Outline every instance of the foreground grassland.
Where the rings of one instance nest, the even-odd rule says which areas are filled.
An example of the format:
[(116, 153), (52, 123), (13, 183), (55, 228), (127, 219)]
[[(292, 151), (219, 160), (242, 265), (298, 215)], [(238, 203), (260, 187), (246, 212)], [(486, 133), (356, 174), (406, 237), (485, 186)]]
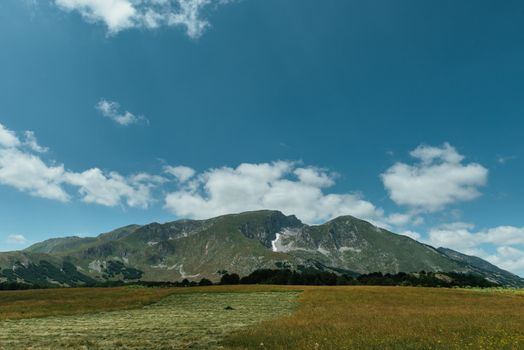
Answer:
[(0, 291), (0, 320), (40, 317), (59, 315), (71, 315), (102, 311), (108, 311), (138, 308), (158, 301), (176, 291), (172, 289), (134, 288), (73, 288), (71, 289), (57, 289), (14, 291)]
[[(0, 292), (0, 349), (226, 349), (230, 350), (249, 349), (502, 349), (524, 349), (524, 292), (501, 290), (465, 290), (393, 287), (297, 287), (275, 286), (216, 286), (197, 288), (162, 289), (66, 289), (42, 291)], [(224, 310), (229, 305), (235, 310)]]
[(316, 288), (305, 288), (299, 300), (300, 308), (290, 316), (277, 321), (263, 323), (234, 335), (226, 341), (226, 348), (233, 349), (395, 349), (524, 349), (524, 291), (438, 289), (394, 287), (330, 287)]
[[(294, 309), (298, 292), (268, 292), (248, 293), (239, 291), (235, 293), (223, 293), (217, 290), (210, 293), (195, 290), (191, 293), (183, 292), (174, 293), (158, 302), (138, 309), (69, 316), (55, 316), (44, 318), (33, 318), (14, 320), (7, 320), (0, 322), (0, 348), (5, 349), (181, 349), (193, 348), (200, 349), (216, 348), (217, 342), (230, 332), (265, 320), (288, 314)], [(229, 305), (234, 310), (225, 310)]]

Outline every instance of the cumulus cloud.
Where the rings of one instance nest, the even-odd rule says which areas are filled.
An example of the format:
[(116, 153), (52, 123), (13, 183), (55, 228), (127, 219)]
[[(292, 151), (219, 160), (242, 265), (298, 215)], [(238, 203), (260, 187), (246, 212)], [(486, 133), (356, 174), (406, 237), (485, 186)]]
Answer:
[(276, 161), (278, 162), (257, 164), (244, 163), (235, 168), (226, 167), (211, 169), (197, 175), (184, 186), (166, 196), (165, 205), (170, 211), (180, 217), (199, 218), (206, 218), (228, 213), (262, 209), (276, 209), (288, 214), (295, 214), (305, 222), (314, 223), (324, 221), (342, 215), (352, 215), (379, 223), (384, 219), (382, 210), (376, 207), (371, 203), (352, 193), (342, 194), (325, 193), (324, 189), (334, 184), (333, 175), (321, 169), (309, 167), (300, 167), (294, 162)]
[[(396, 223), (408, 221), (400, 214), (393, 215), (389, 218), (384, 215), (383, 210), (353, 193), (335, 194), (326, 191), (335, 184), (336, 174), (320, 168), (301, 166), (294, 162), (277, 161), (272, 163), (254, 164), (244, 163), (235, 168), (226, 167), (208, 170), (198, 175), (194, 169), (183, 166), (165, 166), (163, 171), (177, 179), (170, 182), (177, 187), (175, 191), (168, 193), (165, 199), (165, 206), (178, 216), (196, 218), (207, 218), (228, 213), (260, 209), (278, 209), (289, 214), (295, 214), (307, 222), (318, 222), (342, 215), (353, 215), (384, 226), (390, 221)], [(166, 177), (141, 173), (129, 176), (125, 176), (113, 171), (104, 171), (98, 168), (76, 171), (69, 170), (62, 164), (43, 159), (43, 154), (47, 149), (39, 145), (33, 132), (25, 132), (25, 141), (21, 142), (14, 132), (9, 130), (0, 124), (0, 184), (7, 185), (37, 197), (67, 202), (78, 196), (83, 202), (109, 206), (123, 205), (146, 208), (154, 201), (154, 190), (170, 180)]]
[(325, 170), (311, 167), (309, 168), (299, 168), (294, 170), (294, 173), (302, 183), (309, 184), (309, 185), (321, 188), (330, 187), (335, 184), (334, 178), (334, 174), (330, 174), (325, 172)]
[(57, 165), (55, 166), (46, 164), (39, 156), (14, 148), (0, 148), (0, 184), (8, 185), (21, 191), (26, 192), (36, 197), (57, 200), (63, 202), (68, 202), (70, 197), (62, 187), (63, 177), (65, 173), (63, 165)]
[(0, 123), (0, 180), (0, 184), (7, 185), (36, 197), (66, 202), (71, 201), (72, 195), (69, 191), (71, 187), (77, 190), (82, 201), (88, 203), (94, 203), (106, 206), (115, 206), (125, 204), (130, 207), (147, 207), (153, 200), (151, 190), (163, 181), (162, 177), (142, 173), (125, 177), (116, 172), (105, 172), (97, 168), (90, 169), (82, 172), (76, 172), (65, 169), (64, 165), (46, 162), (40, 155), (32, 152), (41, 153), (46, 149), (36, 143), (36, 138), (32, 132), (26, 133), (26, 142), (21, 142), (14, 132), (9, 130)]
[(121, 125), (126, 126), (132, 125), (133, 124), (146, 123), (150, 122), (143, 116), (138, 116), (128, 111), (122, 112), (120, 110), (120, 104), (116, 102), (103, 99), (96, 104), (96, 109), (100, 111), (102, 115), (112, 120)]
[[(524, 276), (524, 227), (504, 226), (475, 231), (474, 224), (458, 222), (439, 226), (430, 230), (427, 243), (437, 247), (446, 247), (460, 251), (470, 255), (476, 255), (500, 267)], [(488, 246), (495, 250), (495, 253), (489, 253), (485, 251)]]
[(512, 247), (506, 246), (502, 246), (497, 248), (496, 253), (485, 256), (485, 259), (498, 266), (507, 270), (515, 272), (521, 276), (524, 276), (524, 249), (519, 249)]
[(147, 182), (143, 183), (139, 181), (132, 181), (115, 172), (111, 172), (105, 175), (99, 168), (93, 168), (80, 173), (66, 173), (63, 180), (70, 185), (77, 186), (84, 202), (98, 204), (106, 206), (118, 206), (123, 199), (128, 206), (147, 208), (151, 200), (151, 193), (150, 191), (152, 184)]
[(421, 239), (421, 235), (417, 232), (408, 230), (400, 233), (400, 235), (403, 235), (411, 238), (418, 241), (419, 240)]
[(77, 11), (87, 20), (91, 22), (96, 22), (100, 21), (105, 23), (110, 32), (117, 32), (133, 26), (133, 18), (136, 16), (137, 12), (133, 4), (130, 0), (55, 0), (56, 4), (62, 8), (69, 11)]
[(89, 22), (105, 24), (110, 34), (114, 34), (126, 29), (137, 28), (153, 29), (163, 26), (184, 28), (189, 37), (194, 39), (200, 37), (210, 25), (203, 15), (204, 10), (212, 6), (222, 5), (231, 2), (230, 0), (55, 0), (56, 5), (67, 11), (75, 11), (81, 14), (83, 18)]
[(413, 219), (412, 215), (408, 214), (396, 213), (389, 215), (387, 219), (388, 223), (389, 223), (396, 226), (403, 226), (411, 222)]
[(520, 228), (511, 226), (501, 226), (476, 232), (473, 232), (474, 226), (473, 224), (457, 222), (452, 224), (444, 225), (434, 228), (429, 231), (429, 241), (432, 245), (452, 247), (463, 250), (474, 249), (482, 244), (507, 245), (524, 245), (524, 227)]
[(193, 169), (189, 167), (185, 166), (165, 166), (163, 171), (175, 177), (178, 181), (182, 183), (186, 182), (195, 175), (196, 171)]
[(28, 243), (28, 241), (23, 235), (17, 234), (10, 234), (7, 239), (7, 243), (12, 244), (23, 244)]
[(15, 147), (20, 145), (20, 141), (16, 136), (14, 132), (9, 130), (4, 126), (0, 123), (0, 147), (11, 148)]
[(458, 202), (473, 200), (481, 195), (479, 188), (487, 184), (488, 170), (480, 164), (474, 163), (464, 164), (464, 157), (457, 152), (450, 144), (446, 143), (442, 147), (436, 147), (421, 145), (409, 154), (418, 161), (413, 165), (398, 162), (381, 175), (382, 181), (392, 200), (399, 205), (404, 205), (420, 211), (433, 212), (443, 209), (447, 205)]
[(38, 142), (36, 137), (33, 131), (27, 131), (24, 133), (25, 137), (24, 145), (28, 147), (32, 150), (38, 153), (45, 153), (49, 150), (47, 149), (49, 148), (41, 146)]

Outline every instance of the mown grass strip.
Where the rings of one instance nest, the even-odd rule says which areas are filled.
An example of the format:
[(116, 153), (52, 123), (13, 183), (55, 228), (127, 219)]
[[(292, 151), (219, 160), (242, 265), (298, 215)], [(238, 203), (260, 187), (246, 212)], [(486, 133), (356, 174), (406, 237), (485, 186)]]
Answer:
[[(0, 348), (5, 349), (81, 349), (205, 349), (214, 348), (220, 339), (231, 332), (259, 322), (290, 314), (296, 305), (297, 292), (287, 291), (273, 292), (269, 291), (255, 292), (247, 292), (237, 288), (227, 288), (230, 292), (225, 292), (219, 288), (195, 289), (177, 290), (171, 295), (154, 304), (138, 309), (69, 316), (59, 316), (14, 320), (7, 320), (0, 322)], [(91, 299), (97, 299), (94, 294)]]

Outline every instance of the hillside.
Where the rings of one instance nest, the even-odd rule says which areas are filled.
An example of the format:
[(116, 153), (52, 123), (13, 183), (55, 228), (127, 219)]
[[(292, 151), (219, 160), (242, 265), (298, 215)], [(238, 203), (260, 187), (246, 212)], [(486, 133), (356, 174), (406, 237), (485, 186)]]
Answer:
[(38, 243), (20, 252), (0, 253), (0, 280), (54, 284), (67, 286), (84, 284), (92, 281), (125, 280), (169, 281), (185, 279), (198, 280), (205, 277), (217, 281), (224, 271), (246, 275), (257, 269), (291, 268), (299, 271), (312, 268), (355, 275), (373, 272), (393, 273), (402, 272), (434, 271), (476, 273), (500, 284), (523, 287), (524, 282), (521, 278), (498, 268), (476, 257), (470, 257), (442, 248), (436, 249), (407, 237), (398, 235), (351, 216), (340, 217), (321, 225), (313, 226), (305, 225), (294, 216), (287, 216), (277, 211), (256, 211), (222, 216), (206, 220), (181, 220), (164, 224), (154, 223), (142, 226), (131, 225), (94, 237), (85, 238), (73, 237), (53, 239)]

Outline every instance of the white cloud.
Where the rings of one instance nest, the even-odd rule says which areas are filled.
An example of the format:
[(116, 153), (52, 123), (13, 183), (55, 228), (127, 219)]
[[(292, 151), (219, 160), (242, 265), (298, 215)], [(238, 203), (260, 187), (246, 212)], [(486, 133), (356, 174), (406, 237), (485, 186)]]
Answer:
[(193, 169), (189, 167), (185, 166), (165, 166), (163, 171), (175, 177), (178, 181), (182, 183), (186, 182), (195, 175), (196, 171)]
[(131, 0), (55, 0), (56, 4), (62, 8), (69, 11), (77, 10), (84, 18), (90, 22), (96, 22), (101, 21), (106, 24), (110, 32), (117, 32), (134, 26), (134, 17), (136, 16), (137, 12)]
[(69, 201), (69, 196), (62, 187), (63, 178), (65, 171), (63, 165), (51, 166), (46, 164), (42, 159), (35, 155), (13, 148), (0, 148), (0, 184), (11, 186), (21, 191), (26, 192), (36, 197), (57, 200), (63, 202)]
[(45, 153), (49, 150), (48, 149), (47, 147), (43, 147), (39, 144), (35, 135), (33, 131), (27, 131), (24, 133), (25, 137), (24, 145), (28, 147), (32, 150), (38, 153)]
[(254, 164), (244, 163), (235, 168), (226, 167), (208, 170), (200, 174), (176, 191), (168, 194), (165, 199), (167, 208), (179, 217), (206, 218), (228, 213), (262, 209), (276, 209), (288, 214), (294, 214), (306, 222), (313, 223), (324, 221), (342, 215), (352, 215), (379, 223), (383, 218), (383, 211), (355, 194), (325, 194), (322, 189), (334, 184), (333, 177), (322, 169), (297, 167), (295, 162), (278, 161), (271, 163)]
[(409, 154), (419, 161), (412, 165), (398, 162), (380, 176), (392, 200), (399, 205), (405, 205), (420, 211), (434, 212), (442, 209), (447, 205), (458, 202), (473, 200), (481, 195), (479, 188), (487, 183), (488, 170), (478, 163), (463, 164), (464, 157), (457, 152), (454, 147), (446, 143), (441, 147), (419, 146)]
[(389, 223), (396, 226), (403, 226), (411, 222), (412, 218), (413, 217), (409, 214), (394, 213), (394, 214), (389, 215), (387, 219), (388, 223)]
[[(430, 230), (427, 243), (437, 247), (446, 247), (460, 251), (466, 254), (479, 256), (500, 267), (524, 276), (524, 227), (502, 226), (478, 231), (474, 232), (474, 225), (467, 223), (459, 222), (440, 226)], [(496, 250), (496, 254), (490, 254), (486, 252), (485, 247), (491, 247)]]
[(189, 37), (194, 38), (199, 38), (209, 25), (209, 22), (201, 18), (201, 12), (203, 8), (211, 3), (211, 0), (177, 0), (180, 7), (179, 11), (171, 13), (167, 16), (167, 24), (171, 26), (176, 26), (180, 25), (186, 27), (186, 32)]
[(465, 251), (472, 249), (481, 244), (479, 237), (474, 235), (471, 231), (474, 226), (471, 224), (458, 222), (453, 224), (444, 225), (434, 228), (429, 231), (428, 243), (436, 247), (445, 247)]
[(457, 222), (452, 224), (444, 225), (434, 228), (429, 231), (429, 241), (432, 245), (452, 247), (459, 249), (469, 249), (474, 248), (482, 244), (505, 245), (524, 245), (524, 227), (520, 228), (511, 226), (501, 226), (484, 230), (473, 232), (474, 226), (473, 224)]
[(111, 119), (121, 125), (125, 126), (142, 123), (142, 122), (147, 123), (149, 122), (145, 117), (141, 116), (137, 116), (130, 112), (126, 111), (122, 113), (119, 111), (120, 107), (119, 103), (102, 99), (97, 103), (96, 107), (102, 114), (104, 116)]
[(496, 254), (490, 254), (484, 257), (484, 258), (497, 266), (507, 270), (515, 272), (521, 276), (524, 276), (524, 249), (517, 249), (513, 247), (505, 246), (497, 247)]
[(117, 206), (124, 200), (128, 206), (147, 208), (151, 201), (151, 183), (138, 181), (130, 181), (114, 171), (106, 175), (99, 168), (94, 168), (80, 173), (67, 173), (64, 177), (64, 182), (77, 187), (83, 201), (87, 203), (93, 203), (108, 206)]
[[(400, 214), (394, 214), (389, 218), (384, 216), (383, 210), (363, 199), (358, 194), (348, 193), (343, 194), (325, 193), (326, 189), (334, 185), (336, 175), (320, 168), (299, 166), (294, 162), (277, 161), (272, 163), (254, 164), (244, 163), (235, 168), (226, 167), (209, 170), (199, 174), (189, 167), (179, 166), (164, 166), (164, 172), (176, 177), (177, 190), (168, 194), (165, 199), (167, 208), (179, 216), (205, 218), (228, 213), (259, 209), (278, 209), (290, 214), (295, 214), (307, 222), (318, 222), (342, 215), (351, 215), (368, 220), (385, 227), (389, 221), (396, 223), (406, 222), (406, 218)], [(78, 172), (69, 170), (62, 164), (46, 161), (40, 153), (47, 149), (39, 145), (34, 134), (30, 132), (26, 133), (26, 142), (20, 142), (15, 133), (0, 125), (3, 137), (0, 147), (0, 184), (7, 185), (37, 197), (67, 202), (76, 197), (72, 190), (76, 190), (82, 202), (111, 206), (126, 205), (130, 207), (147, 207), (155, 200), (153, 191), (169, 180), (161, 176), (141, 173), (126, 177), (114, 171), (104, 171), (98, 168), (94, 168)]]
[(334, 185), (335, 183), (333, 174), (329, 174), (325, 172), (325, 170), (312, 167), (308, 168), (299, 168), (294, 171), (295, 174), (301, 182), (307, 184), (321, 188), (330, 187)]
[(421, 235), (417, 232), (408, 230), (400, 233), (400, 235), (403, 235), (411, 238), (418, 241), (421, 239)]
[(17, 138), (15, 133), (7, 129), (1, 124), (0, 125), (0, 147), (12, 148), (20, 145), (20, 140)]
[[(125, 204), (131, 207), (147, 207), (153, 200), (151, 190), (163, 181), (163, 177), (140, 173), (129, 177), (125, 177), (116, 172), (107, 173), (97, 168), (90, 169), (82, 172), (69, 171), (61, 164), (51, 165), (38, 155), (30, 152), (41, 152), (45, 149), (37, 143), (33, 133), (26, 134), (26, 142), (21, 143), (14, 132), (8, 130), (0, 123), (0, 129), (5, 137), (0, 145), (0, 184), (7, 185), (36, 197), (66, 202), (70, 201), (72, 197), (68, 191), (69, 187), (77, 188), (82, 200), (87, 203), (94, 203), (106, 206), (115, 206)], [(29, 145), (29, 149), (24, 147)]]
[(510, 161), (517, 159), (517, 157), (515, 156), (505, 156), (497, 155), (497, 162), (500, 164), (505, 164)]
[(100, 22), (106, 25), (110, 34), (114, 34), (129, 28), (139, 28), (154, 29), (161, 26), (180, 27), (185, 28), (187, 36), (194, 39), (200, 37), (211, 24), (203, 17), (203, 10), (208, 7), (226, 4), (232, 1), (226, 0), (55, 0), (56, 5), (67, 11), (77, 11), (89, 22)]
[(23, 235), (17, 234), (10, 234), (7, 239), (7, 243), (12, 244), (23, 244), (28, 243), (28, 241)]
[(464, 158), (463, 156), (457, 153), (454, 147), (447, 143), (446, 143), (441, 147), (435, 147), (424, 145), (418, 147), (414, 150), (410, 152), (411, 156), (420, 160), (423, 164), (427, 165), (431, 165), (435, 160), (440, 160), (446, 163), (460, 163)]

